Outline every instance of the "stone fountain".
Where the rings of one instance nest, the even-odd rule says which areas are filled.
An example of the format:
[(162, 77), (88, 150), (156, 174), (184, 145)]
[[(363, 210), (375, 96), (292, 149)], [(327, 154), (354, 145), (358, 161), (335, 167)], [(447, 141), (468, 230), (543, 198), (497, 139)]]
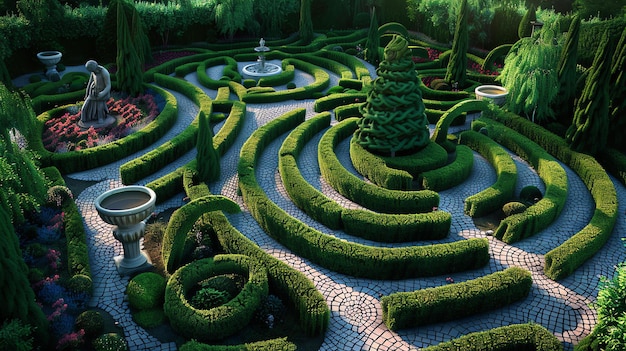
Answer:
[(42, 51), (37, 54), (37, 57), (40, 61), (46, 68), (46, 76), (49, 81), (55, 82), (60, 80), (60, 75), (56, 68), (56, 66), (60, 61), (62, 57), (62, 53), (58, 51)]
[(145, 235), (145, 220), (150, 217), (155, 208), (156, 196), (154, 191), (144, 186), (131, 185), (109, 190), (96, 197), (95, 206), (101, 219), (105, 222), (116, 226), (113, 230), (113, 236), (123, 244), (123, 255), (113, 257), (120, 275), (131, 275), (149, 270), (153, 267), (146, 252), (141, 250), (139, 240)]
[(244, 77), (248, 78), (257, 79), (262, 77), (275, 75), (281, 73), (283, 69), (279, 66), (271, 63), (266, 62), (265, 53), (269, 52), (270, 48), (265, 45), (265, 41), (262, 37), (258, 45), (260, 46), (254, 48), (255, 52), (259, 53), (259, 55), (256, 63), (247, 65), (243, 67), (242, 72), (243, 70)]

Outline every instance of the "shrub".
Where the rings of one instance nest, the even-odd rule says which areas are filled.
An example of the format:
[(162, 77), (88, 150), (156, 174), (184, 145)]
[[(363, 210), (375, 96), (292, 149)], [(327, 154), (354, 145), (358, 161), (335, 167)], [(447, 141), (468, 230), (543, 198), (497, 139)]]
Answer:
[(208, 287), (202, 288), (195, 293), (191, 299), (191, 303), (195, 308), (208, 310), (209, 309), (220, 306), (226, 303), (230, 298), (230, 294), (227, 292), (222, 290), (218, 290)]
[(124, 338), (118, 334), (114, 333), (109, 333), (101, 336), (96, 339), (93, 343), (94, 351), (128, 351), (128, 346)]
[(133, 308), (140, 310), (153, 308), (158, 306), (163, 303), (163, 299), (165, 290), (166, 282), (164, 278), (156, 273), (146, 272), (138, 275), (131, 279), (127, 287), (126, 292), (128, 296), (129, 305)]
[(255, 311), (255, 318), (258, 322), (263, 323), (268, 327), (271, 328), (277, 323), (281, 323), (283, 319), (286, 312), (286, 308), (281, 299), (274, 295), (268, 295), (261, 303), (260, 307)]
[(527, 208), (527, 207), (528, 206), (521, 202), (513, 201), (514, 202), (509, 202), (504, 205), (502, 209), (502, 212), (503, 210), (505, 216), (508, 217), (515, 214), (519, 214), (524, 212)]
[(520, 200), (524, 202), (533, 204), (537, 202), (543, 198), (543, 195), (540, 189), (535, 186), (531, 185), (527, 186), (525, 186), (520, 192), (519, 196)]
[(140, 310), (132, 313), (133, 319), (137, 324), (143, 328), (153, 328), (158, 326), (164, 323), (166, 318), (164, 312), (162, 308), (152, 308), (148, 309)]
[(67, 288), (71, 291), (75, 293), (84, 293), (91, 294), (93, 285), (92, 280), (89, 276), (82, 274), (73, 275), (69, 280), (67, 284)]
[(100, 334), (104, 328), (104, 320), (100, 312), (93, 310), (87, 310), (78, 315), (76, 322), (75, 328), (79, 330), (83, 329), (87, 337), (94, 337)]
[(32, 330), (30, 325), (18, 319), (13, 319), (7, 322), (6, 319), (0, 328), (0, 345), (4, 350), (24, 351), (28, 351), (32, 350), (33, 339), (31, 335)]

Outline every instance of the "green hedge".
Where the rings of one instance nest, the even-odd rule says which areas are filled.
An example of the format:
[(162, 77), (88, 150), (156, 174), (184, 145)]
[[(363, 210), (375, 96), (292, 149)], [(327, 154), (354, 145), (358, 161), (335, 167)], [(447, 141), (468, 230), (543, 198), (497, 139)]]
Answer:
[[(35, 153), (39, 155), (42, 167), (55, 166), (63, 174), (78, 172), (102, 166), (119, 160), (155, 142), (165, 134), (174, 124), (177, 118), (177, 106), (175, 98), (164, 90), (154, 86), (146, 86), (165, 98), (166, 104), (163, 110), (149, 125), (126, 137), (107, 144), (82, 150), (63, 153), (56, 153), (45, 150), (40, 136), (29, 141), (29, 145)], [(33, 134), (39, 136), (43, 133), (44, 123), (53, 116), (62, 112), (68, 106), (62, 106), (42, 113), (37, 117), (39, 129)]]
[(263, 87), (272, 87), (276, 86), (285, 85), (294, 80), (295, 76), (295, 66), (290, 64), (283, 64), (282, 71), (278, 74), (270, 76), (264, 77), (259, 78), (258, 82), (258, 86)]
[(360, 111), (360, 107), (364, 104), (361, 102), (355, 102), (355, 103), (338, 106), (334, 109), (335, 118), (338, 122), (348, 118), (353, 117), (361, 118), (362, 116)]
[(239, 186), (245, 203), (251, 214), (266, 232), (293, 252), (331, 270), (357, 277), (364, 277), (372, 279), (401, 279), (410, 277), (439, 275), (461, 270), (476, 268), (485, 265), (489, 259), (487, 239), (473, 239), (444, 244), (414, 247), (392, 248), (379, 248), (346, 242), (313, 229), (290, 215), (270, 200), (256, 180), (255, 169), (257, 159), (267, 145), (279, 136), (302, 122), (302, 117), (292, 111), (281, 116), (256, 130), (242, 147), (238, 166)]
[(422, 186), (422, 188), (438, 192), (444, 190), (449, 189), (462, 183), (468, 178), (472, 171), (474, 156), (471, 149), (462, 145), (456, 147), (455, 160), (447, 165), (443, 167), (422, 173), (420, 177)]
[(337, 75), (342, 79), (351, 79), (355, 77), (355, 75), (351, 69), (345, 65), (338, 62), (338, 61), (327, 58), (309, 53), (296, 55), (295, 54), (294, 58), (300, 59), (325, 69)]
[(531, 140), (498, 122), (482, 118), (473, 122), (472, 129), (479, 129), (486, 126), (490, 137), (527, 161), (536, 171), (545, 184), (546, 190), (543, 198), (526, 209), (523, 213), (515, 214), (505, 218), (494, 232), (494, 236), (507, 243), (512, 243), (533, 235), (546, 228), (558, 217), (566, 202), (568, 189), (567, 174), (558, 161), (540, 146)]
[(532, 286), (532, 278), (530, 272), (517, 267), (512, 267), (505, 270), (463, 282), (409, 292), (401, 292), (382, 297), (381, 302), (384, 323), (392, 330), (397, 330), (416, 327), (424, 325), (450, 321), (506, 306), (514, 302), (524, 299), (529, 293)]
[(497, 120), (525, 135), (540, 145), (575, 171), (590, 191), (595, 203), (595, 210), (590, 223), (561, 245), (548, 252), (545, 256), (545, 262), (544, 271), (550, 278), (555, 280), (567, 277), (602, 248), (611, 235), (619, 213), (617, 194), (613, 183), (599, 163), (591, 156), (575, 152), (570, 149), (563, 139), (522, 117), (499, 110), (489, 112), (489, 117)]
[[(247, 256), (228, 254), (195, 261), (178, 269), (168, 280), (165, 292), (164, 312), (169, 319), (171, 327), (185, 337), (200, 340), (219, 340), (227, 337), (246, 327), (252, 318), (255, 311), (267, 295), (269, 290), (267, 272), (264, 266), (254, 259)], [(247, 276), (247, 281), (239, 294), (225, 304), (217, 307), (206, 310), (196, 309), (189, 303), (187, 295), (199, 282), (210, 277), (224, 274), (238, 274)]]
[(356, 79), (361, 80), (365, 83), (371, 82), (372, 78), (369, 71), (367, 67), (364, 63), (354, 56), (342, 52), (330, 50), (320, 50), (314, 53), (316, 55), (336, 61), (348, 67), (355, 73)]
[(185, 343), (177, 350), (182, 351), (297, 351), (297, 345), (287, 340), (287, 338), (279, 338), (270, 340), (248, 343), (241, 345), (210, 345), (201, 343), (194, 340)]
[(435, 192), (427, 190), (419, 191), (402, 191), (385, 189), (364, 181), (346, 169), (339, 161), (334, 151), (335, 147), (339, 142), (352, 134), (356, 128), (356, 118), (351, 118), (343, 121), (332, 127), (323, 135), (318, 148), (318, 160), (322, 176), (331, 186), (341, 194), (352, 201), (373, 211), (387, 213), (411, 213), (428, 212), (439, 205), (439, 195)]
[(466, 131), (460, 134), (459, 142), (469, 147), (484, 156), (496, 171), (497, 179), (495, 183), (489, 187), (465, 199), (464, 210), (465, 214), (475, 218), (487, 215), (501, 209), (503, 205), (509, 201), (514, 197), (517, 178), (517, 168), (512, 158), (505, 149), (488, 137), (480, 133), (473, 131)]
[(509, 52), (513, 44), (503, 44), (491, 50), (485, 58), (481, 68), (484, 70), (493, 70), (495, 62), (499, 59), (503, 59)]
[(314, 111), (319, 113), (325, 111), (331, 110), (338, 107), (352, 103), (361, 105), (360, 104), (365, 101), (367, 97), (366, 93), (362, 92), (356, 93), (337, 93), (328, 95), (315, 100), (314, 107)]
[(501, 351), (522, 350), (545, 351), (563, 351), (563, 346), (559, 340), (550, 332), (539, 324), (529, 323), (527, 324), (514, 324), (480, 332), (471, 333), (452, 340), (422, 349), (424, 351)]
[(457, 146), (447, 139), (449, 127), (453, 121), (463, 113), (474, 111), (482, 111), (486, 109), (489, 104), (483, 100), (465, 100), (456, 104), (443, 115), (436, 124), (434, 132), (430, 139), (442, 146), (450, 152)]
[(164, 266), (167, 272), (172, 273), (181, 265), (185, 257), (191, 254), (185, 250), (188, 245), (185, 245), (187, 236), (197, 220), (205, 213), (213, 211), (224, 210), (233, 213), (240, 212), (239, 206), (231, 200), (225, 197), (213, 195), (211, 196), (206, 196), (195, 199), (174, 211), (169, 221), (162, 240), (162, 257)]
[(383, 188), (397, 190), (409, 190), (413, 188), (413, 176), (407, 171), (388, 167), (383, 158), (373, 154), (358, 144), (354, 138), (350, 139), (350, 157), (353, 165), (357, 172), (369, 179), (373, 183)]

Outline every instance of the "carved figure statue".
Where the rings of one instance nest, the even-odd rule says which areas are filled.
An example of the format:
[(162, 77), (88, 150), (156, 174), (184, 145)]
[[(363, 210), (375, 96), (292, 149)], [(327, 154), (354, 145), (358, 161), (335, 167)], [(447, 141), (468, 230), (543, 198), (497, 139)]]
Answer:
[(110, 75), (107, 69), (93, 60), (88, 60), (85, 65), (86, 69), (91, 72), (86, 91), (84, 103), (81, 110), (81, 122), (87, 122), (96, 121), (99, 123), (103, 123), (106, 119), (109, 111), (106, 103), (110, 97), (111, 84)]

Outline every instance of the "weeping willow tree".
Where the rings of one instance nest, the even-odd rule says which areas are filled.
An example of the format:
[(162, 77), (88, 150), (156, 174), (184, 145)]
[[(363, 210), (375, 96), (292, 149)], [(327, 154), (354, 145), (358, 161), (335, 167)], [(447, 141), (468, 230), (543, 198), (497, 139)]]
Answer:
[(358, 144), (373, 152), (381, 154), (395, 156), (397, 152), (407, 152), (418, 151), (429, 143), (428, 121), (425, 112), (425, 108), (419, 86), (419, 79), (415, 71), (415, 65), (411, 57), (407, 40), (396, 34), (384, 50), (384, 59), (380, 64), (377, 70), (378, 77), (373, 81), (365, 104), (360, 107), (360, 111), (363, 117), (357, 122), (358, 127), (353, 136)]
[(200, 112), (199, 117), (198, 135), (196, 145), (197, 153), (196, 158), (197, 168), (200, 180), (206, 182), (213, 181), (219, 179), (220, 173), (219, 155), (213, 144), (213, 133), (209, 122), (209, 118), (202, 112)]
[(221, 34), (226, 35), (230, 41), (234, 38), (234, 34), (239, 30), (245, 29), (247, 24), (253, 19), (253, 1), (231, 0), (217, 0), (214, 10), (216, 24)]
[(541, 123), (555, 119), (552, 104), (559, 90), (557, 66), (561, 50), (557, 40), (558, 22), (554, 22), (552, 26), (546, 27), (531, 37), (522, 38), (514, 44), (505, 59), (501, 75), (497, 78), (509, 91), (506, 108), (515, 113)]
[(594, 61), (589, 73), (585, 81), (585, 87), (581, 96), (577, 102), (573, 122), (566, 132), (566, 139), (572, 149), (581, 152), (586, 152), (593, 155), (606, 147), (609, 128), (609, 107), (610, 103), (609, 92), (609, 85), (611, 74), (611, 53), (612, 48), (610, 44), (609, 33), (605, 31), (595, 55)]
[(623, 31), (613, 56), (612, 63), (610, 87), (610, 97), (611, 101), (610, 110), (610, 117), (609, 141), (610, 145), (623, 151), (626, 151), (626, 141), (624, 137), (626, 134), (626, 48), (626, 27)]
[(465, 87), (466, 77), (467, 61), (468, 39), (468, 27), (467, 23), (468, 7), (467, 0), (461, 0), (461, 5), (456, 24), (456, 28), (451, 51), (451, 56), (447, 66), (446, 74), (444, 79), (449, 85), (458, 84), (459, 89)]
[(313, 39), (314, 35), (313, 30), (313, 25), (311, 15), (311, 0), (301, 0), (300, 14), (299, 23), (299, 31), (300, 39), (306, 44), (310, 43)]
[(574, 101), (576, 94), (576, 85), (578, 78), (577, 70), (578, 48), (581, 21), (579, 16), (575, 16), (572, 21), (568, 30), (568, 34), (562, 49), (561, 54), (557, 68), (559, 84), (559, 91), (552, 105), (557, 113), (557, 119), (567, 125), (571, 122), (574, 106)]
[(364, 54), (364, 59), (371, 64), (377, 66), (380, 62), (380, 56), (379, 52), (380, 42), (380, 35), (378, 29), (379, 28), (378, 23), (376, 11), (376, 7), (372, 7), (371, 14), (371, 20), (367, 38), (366, 47)]

